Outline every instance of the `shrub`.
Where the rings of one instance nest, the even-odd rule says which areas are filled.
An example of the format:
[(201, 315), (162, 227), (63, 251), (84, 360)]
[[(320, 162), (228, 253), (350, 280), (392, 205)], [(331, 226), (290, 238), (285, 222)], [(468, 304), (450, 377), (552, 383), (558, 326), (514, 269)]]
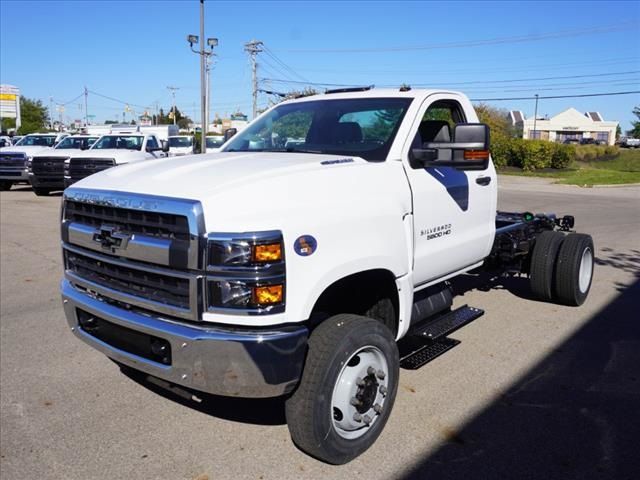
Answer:
[(551, 160), (550, 167), (556, 169), (564, 169), (569, 167), (573, 163), (575, 156), (575, 148), (573, 145), (569, 145), (559, 144), (555, 143)]

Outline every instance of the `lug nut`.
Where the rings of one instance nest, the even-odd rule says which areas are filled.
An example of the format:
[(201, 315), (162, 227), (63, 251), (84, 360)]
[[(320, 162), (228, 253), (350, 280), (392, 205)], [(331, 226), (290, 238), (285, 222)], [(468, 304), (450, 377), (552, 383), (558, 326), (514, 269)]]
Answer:
[(382, 395), (386, 395), (387, 394), (387, 390), (386, 386), (382, 385), (381, 385), (379, 389), (379, 390)]
[(382, 411), (382, 406), (376, 403), (377, 404), (374, 404), (373, 409), (377, 414), (380, 414)]
[(381, 380), (383, 380), (386, 376), (386, 375), (382, 370), (378, 370), (376, 373), (377, 378)]
[(362, 415), (360, 413), (356, 412), (353, 416), (353, 420), (357, 422), (362, 422)]
[(376, 373), (376, 369), (374, 367), (370, 366), (369, 368), (368, 366), (367, 373), (368, 375), (372, 375)]
[(356, 397), (352, 397), (350, 401), (350, 404), (353, 406), (358, 406), (362, 405), (362, 402), (358, 399)]
[(368, 425), (370, 424), (372, 420), (368, 415), (364, 415), (363, 418), (362, 418), (365, 424)]

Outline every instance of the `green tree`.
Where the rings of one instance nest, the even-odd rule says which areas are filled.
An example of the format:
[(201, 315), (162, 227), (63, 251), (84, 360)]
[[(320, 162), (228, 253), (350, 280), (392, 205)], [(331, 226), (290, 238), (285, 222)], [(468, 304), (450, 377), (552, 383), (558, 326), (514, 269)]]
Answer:
[(631, 130), (627, 131), (627, 134), (635, 138), (640, 138), (640, 106), (635, 106), (632, 112), (636, 117), (637, 117), (638, 121), (632, 121), (631, 123), (633, 127)]
[(504, 109), (501, 109), (482, 103), (474, 106), (475, 109), (481, 123), (487, 124), (490, 128), (491, 135), (494, 135), (508, 137), (517, 137), (517, 130), (510, 122), (508, 111)]
[(20, 102), (21, 126), (18, 131), (18, 134), (22, 135), (41, 131), (47, 128), (48, 120), (48, 109), (44, 106), (40, 100), (33, 100), (25, 97), (21, 97)]

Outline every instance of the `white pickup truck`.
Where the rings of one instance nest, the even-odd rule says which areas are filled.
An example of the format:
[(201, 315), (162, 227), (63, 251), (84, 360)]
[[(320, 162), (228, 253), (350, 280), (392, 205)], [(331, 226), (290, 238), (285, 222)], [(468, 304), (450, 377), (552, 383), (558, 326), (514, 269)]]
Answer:
[(98, 139), (98, 136), (93, 136), (80, 134), (68, 136), (59, 142), (52, 150), (48, 149), (39, 153), (35, 153), (27, 163), (29, 175), (29, 181), (36, 196), (45, 196), (55, 190), (63, 190), (65, 186), (64, 183), (64, 168), (65, 162), (73, 155), (79, 154), (90, 148)]
[[(340, 465), (363, 453), (378, 437), (390, 415), (397, 392), (400, 368), (416, 369), (457, 344), (447, 335), (483, 314), (482, 310), (468, 306), (452, 309), (451, 278), (479, 268), (529, 275), (532, 289), (540, 300), (580, 306), (590, 290), (595, 250), (590, 236), (572, 232), (574, 217), (497, 212), (497, 178), (489, 153), (489, 132), (464, 94), (439, 90), (404, 90), (344, 90), (288, 101), (271, 108), (225, 144), (220, 153), (184, 157), (178, 164), (170, 159), (115, 168), (87, 178), (64, 192), (61, 230), (65, 272), (60, 289), (69, 326), (76, 336), (123, 366), (140, 371), (186, 392), (193, 390), (234, 397), (284, 397), (290, 434), (300, 449), (324, 461)], [(288, 147), (287, 138), (305, 139)]]
[(77, 181), (95, 173), (115, 166), (120, 165), (165, 157), (168, 150), (168, 145), (162, 145), (155, 135), (138, 133), (113, 133), (100, 137), (91, 148), (69, 156), (65, 161), (64, 170), (64, 186), (68, 187)]
[(29, 174), (28, 163), (34, 155), (49, 151), (55, 146), (64, 138), (70, 134), (63, 133), (36, 133), (24, 136), (16, 145), (0, 148), (0, 190), (9, 190), (13, 184), (21, 182), (24, 183), (29, 183)]

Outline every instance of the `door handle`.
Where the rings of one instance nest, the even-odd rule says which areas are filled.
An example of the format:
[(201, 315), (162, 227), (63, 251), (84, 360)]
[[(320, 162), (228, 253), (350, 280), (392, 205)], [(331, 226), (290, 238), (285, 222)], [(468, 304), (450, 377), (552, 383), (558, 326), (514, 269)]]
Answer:
[(489, 176), (485, 176), (481, 177), (477, 177), (476, 179), (476, 182), (478, 185), (485, 186), (489, 185), (491, 182), (491, 177)]

